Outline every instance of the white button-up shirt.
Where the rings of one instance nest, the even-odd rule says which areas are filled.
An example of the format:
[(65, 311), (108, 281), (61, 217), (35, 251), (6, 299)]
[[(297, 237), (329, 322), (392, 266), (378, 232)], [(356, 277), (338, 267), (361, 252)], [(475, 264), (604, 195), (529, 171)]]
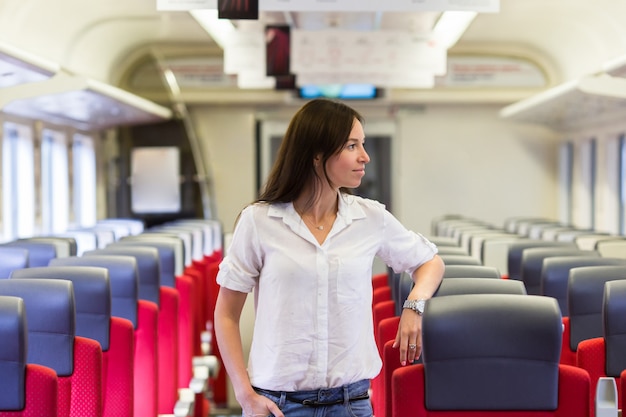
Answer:
[(437, 253), (436, 247), (421, 235), (408, 230), (380, 203), (352, 195), (342, 195), (339, 199), (337, 218), (325, 241), (320, 245), (290, 203), (278, 204), (254, 204), (243, 210), (234, 231), (231, 246), (220, 267), (216, 281), (223, 287), (242, 292), (255, 292), (256, 315), (253, 340), (248, 363), (248, 373), (253, 386), (276, 391), (293, 391), (335, 387), (374, 377), (379, 373), (382, 363), (375, 344), (372, 314), (372, 268), (374, 257), (378, 256), (397, 272), (406, 271), (410, 273)]

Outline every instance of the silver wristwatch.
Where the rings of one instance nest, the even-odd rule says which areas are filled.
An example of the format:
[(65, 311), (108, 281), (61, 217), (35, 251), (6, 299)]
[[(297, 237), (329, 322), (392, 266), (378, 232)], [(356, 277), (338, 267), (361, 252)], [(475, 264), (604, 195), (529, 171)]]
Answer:
[(403, 309), (410, 309), (416, 312), (417, 314), (422, 315), (424, 311), (425, 305), (425, 301), (427, 301), (423, 299), (419, 299), (417, 300), (406, 300), (403, 305)]

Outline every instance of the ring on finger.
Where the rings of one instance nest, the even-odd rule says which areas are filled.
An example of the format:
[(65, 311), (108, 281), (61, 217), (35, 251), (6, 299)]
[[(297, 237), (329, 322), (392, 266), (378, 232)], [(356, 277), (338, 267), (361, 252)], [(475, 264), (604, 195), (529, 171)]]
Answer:
[(415, 350), (417, 346), (415, 345), (417, 344), (409, 344), (408, 346), (410, 350)]

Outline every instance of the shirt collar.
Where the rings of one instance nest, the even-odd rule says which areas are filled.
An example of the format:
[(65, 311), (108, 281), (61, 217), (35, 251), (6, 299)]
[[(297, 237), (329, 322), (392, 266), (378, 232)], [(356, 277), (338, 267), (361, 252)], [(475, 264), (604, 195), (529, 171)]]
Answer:
[[(357, 198), (352, 195), (342, 193), (339, 197), (338, 202), (338, 214), (337, 218), (345, 225), (349, 225), (355, 220), (367, 217), (360, 204), (357, 203)], [(273, 217), (282, 218), (284, 223), (292, 227), (292, 229), (301, 223), (301, 219), (294, 207), (292, 202), (287, 203), (275, 203), (270, 205), (268, 209), (268, 216)]]

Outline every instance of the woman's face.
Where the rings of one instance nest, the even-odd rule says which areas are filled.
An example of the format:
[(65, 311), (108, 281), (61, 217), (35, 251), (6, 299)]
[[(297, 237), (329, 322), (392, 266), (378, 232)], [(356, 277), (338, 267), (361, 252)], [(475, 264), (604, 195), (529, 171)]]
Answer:
[(345, 187), (346, 188), (357, 188), (361, 183), (362, 178), (365, 174), (365, 166), (370, 160), (369, 156), (365, 150), (364, 146), (365, 142), (365, 135), (361, 122), (355, 119), (351, 132), (343, 148), (340, 153), (331, 157), (327, 163), (327, 170), (328, 176), (332, 185), (337, 188)]

